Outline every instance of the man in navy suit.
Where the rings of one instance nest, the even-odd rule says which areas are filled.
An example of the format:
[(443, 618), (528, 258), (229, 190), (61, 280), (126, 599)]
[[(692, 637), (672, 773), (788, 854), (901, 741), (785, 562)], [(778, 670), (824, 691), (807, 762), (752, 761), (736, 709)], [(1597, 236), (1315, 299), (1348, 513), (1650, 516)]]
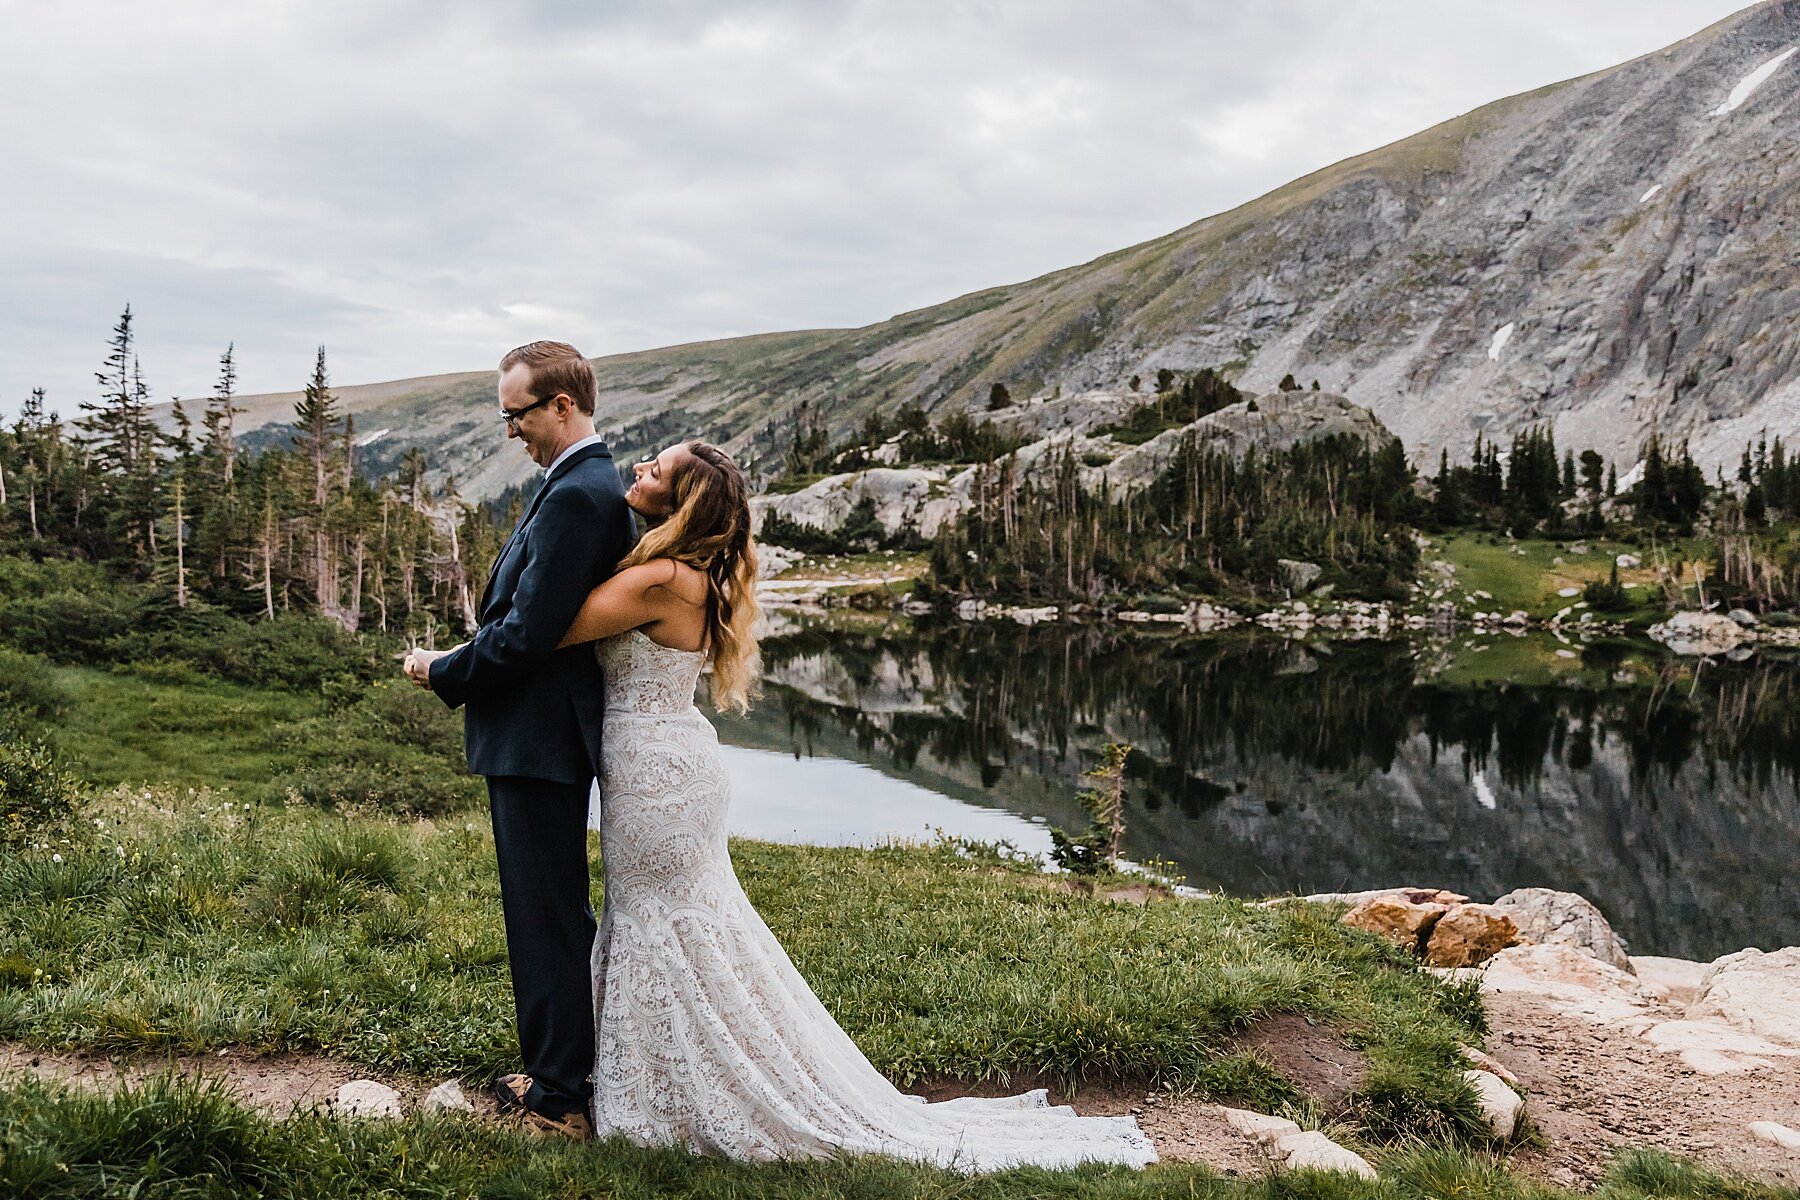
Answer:
[(502, 1107), (519, 1112), (536, 1129), (579, 1139), (592, 1135), (587, 1111), (595, 1053), (590, 962), (596, 927), (590, 903), (586, 839), (589, 794), (599, 765), (603, 707), (602, 674), (591, 644), (556, 649), (584, 600), (609, 575), (633, 542), (634, 529), (616, 466), (593, 421), (597, 384), (591, 366), (572, 345), (540, 341), (512, 350), (499, 364), (498, 398), (508, 437), (520, 439), (532, 460), (545, 468), (544, 484), (494, 563), (480, 606), (478, 630), (470, 641), (448, 652), (413, 651), (405, 673), (453, 708), (466, 705), (465, 740), (470, 770), (487, 778), (524, 1072), (495, 1081)]

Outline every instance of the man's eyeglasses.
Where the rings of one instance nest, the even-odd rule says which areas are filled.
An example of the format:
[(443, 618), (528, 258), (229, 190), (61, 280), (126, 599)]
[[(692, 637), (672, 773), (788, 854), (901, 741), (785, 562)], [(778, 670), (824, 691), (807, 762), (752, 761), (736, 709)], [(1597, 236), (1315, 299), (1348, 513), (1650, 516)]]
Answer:
[(533, 410), (550, 403), (557, 398), (555, 394), (539, 398), (530, 404), (515, 410), (500, 409), (499, 413), (508, 428), (515, 428), (518, 420)]

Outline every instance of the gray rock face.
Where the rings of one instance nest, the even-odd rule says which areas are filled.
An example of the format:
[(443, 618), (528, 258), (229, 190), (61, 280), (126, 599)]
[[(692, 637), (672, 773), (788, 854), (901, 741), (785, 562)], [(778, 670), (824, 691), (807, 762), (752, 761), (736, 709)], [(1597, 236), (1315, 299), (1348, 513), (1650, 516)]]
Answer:
[[(1146, 397), (1100, 393), (1028, 406), (1014, 423), (1021, 432), (1049, 431), (1013, 452), (1009, 476), (1020, 485), (1038, 476), (1039, 468), (1071, 456), (1078, 461), (1081, 481), (1089, 490), (1105, 486), (1117, 492), (1147, 485), (1172, 462), (1183, 445), (1190, 444), (1239, 457), (1253, 447), (1265, 453), (1334, 434), (1349, 434), (1378, 445), (1391, 437), (1369, 412), (1333, 394), (1306, 392), (1278, 393), (1233, 405), (1137, 446), (1123, 446), (1106, 436), (1090, 436), (1088, 431), (1114, 420)], [(927, 538), (969, 508), (979, 467), (968, 467), (949, 477), (943, 469), (878, 467), (825, 478), (796, 493), (753, 497), (752, 510), (758, 530), (768, 512), (823, 530), (836, 531), (865, 496), (873, 501), (877, 517), (889, 534), (909, 525)], [(1027, 414), (1042, 409), (1050, 414), (1036, 424)], [(1096, 454), (1105, 465), (1084, 465)], [(1316, 578), (1321, 568), (1301, 563)]]
[(1494, 901), (1492, 907), (1508, 916), (1518, 928), (1522, 936), (1532, 942), (1571, 945), (1623, 971), (1633, 972), (1634, 968), (1623, 944), (1596, 906), (1578, 894), (1545, 888), (1523, 888), (1507, 893)]
[(842, 526), (852, 510), (865, 499), (872, 501), (876, 517), (890, 535), (910, 522), (922, 536), (931, 537), (943, 522), (961, 512), (963, 503), (948, 492), (946, 472), (936, 469), (879, 467), (829, 477), (792, 494), (759, 496), (752, 499), (752, 516), (758, 530), (769, 512), (777, 512), (789, 520), (824, 530), (835, 530)]
[(1127, 450), (1102, 470), (1115, 489), (1130, 489), (1148, 484), (1169, 465), (1183, 446), (1188, 445), (1240, 457), (1252, 447), (1264, 452), (1290, 448), (1297, 444), (1337, 434), (1349, 434), (1378, 445), (1392, 436), (1369, 410), (1333, 393), (1294, 392), (1284, 393), (1277, 391), (1227, 407), (1184, 427), (1167, 431), (1141, 445)]

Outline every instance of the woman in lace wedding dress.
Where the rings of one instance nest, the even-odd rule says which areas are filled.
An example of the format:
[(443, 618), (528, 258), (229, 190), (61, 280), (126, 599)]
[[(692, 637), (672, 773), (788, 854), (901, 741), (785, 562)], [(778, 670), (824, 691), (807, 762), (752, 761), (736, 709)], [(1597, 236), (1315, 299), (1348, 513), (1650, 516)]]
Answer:
[(1006, 1099), (967, 1098), (932, 1104), (902, 1093), (873, 1067), (818, 1000), (745, 896), (727, 854), (728, 781), (713, 728), (692, 702), (698, 675), (710, 663), (714, 703), (743, 707), (750, 691), (755, 568), (745, 479), (734, 463), (715, 447), (688, 442), (642, 464), (626, 500), (654, 524), (617, 574), (590, 597), (564, 643), (597, 640), (607, 682), (599, 822), (605, 881), (604, 907), (592, 962), (597, 1042), (593, 1105), (596, 1133), (749, 1160), (873, 1152), (972, 1172), (1026, 1164), (1059, 1167), (1097, 1161), (1142, 1166), (1157, 1158), (1132, 1118), (1080, 1117), (1069, 1108), (1049, 1106), (1042, 1090)]

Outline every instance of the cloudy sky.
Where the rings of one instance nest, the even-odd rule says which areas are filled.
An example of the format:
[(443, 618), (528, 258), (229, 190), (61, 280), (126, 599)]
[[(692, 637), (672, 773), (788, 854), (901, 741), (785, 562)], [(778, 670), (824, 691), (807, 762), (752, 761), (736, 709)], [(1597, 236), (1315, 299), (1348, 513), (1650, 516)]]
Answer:
[(598, 354), (767, 330), (864, 324), (976, 289), (1031, 277), (1164, 233), (1306, 173), (1506, 95), (1610, 65), (1683, 38), (1743, 6), (1735, 0), (969, 0), (736, 2), (307, 0), (108, 2), (0, 0), (0, 160), (7, 164), (0, 237), (0, 413), (40, 384), (65, 415), (89, 395), (110, 327), (127, 301), (136, 313), (144, 375), (159, 399), (208, 391), (224, 344), (235, 341), (244, 392), (297, 388), (323, 342), (339, 384), (487, 367), (514, 343), (553, 335)]

